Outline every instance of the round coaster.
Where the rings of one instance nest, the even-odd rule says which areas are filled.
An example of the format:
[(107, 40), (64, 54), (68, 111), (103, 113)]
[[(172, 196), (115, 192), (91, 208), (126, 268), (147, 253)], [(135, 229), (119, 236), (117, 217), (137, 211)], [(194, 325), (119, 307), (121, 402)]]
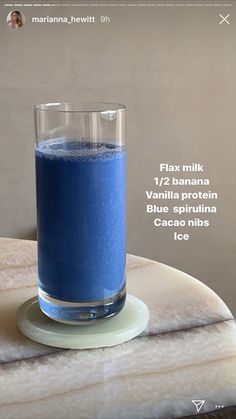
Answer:
[(149, 312), (147, 306), (139, 299), (131, 295), (127, 295), (125, 305), (118, 315), (91, 325), (68, 325), (57, 322), (47, 317), (40, 309), (37, 296), (28, 300), (19, 307), (17, 314), (17, 323), (20, 330), (25, 336), (39, 343), (55, 347), (74, 349), (81, 349), (96, 348), (116, 345), (130, 340), (140, 334), (146, 328), (149, 318)]

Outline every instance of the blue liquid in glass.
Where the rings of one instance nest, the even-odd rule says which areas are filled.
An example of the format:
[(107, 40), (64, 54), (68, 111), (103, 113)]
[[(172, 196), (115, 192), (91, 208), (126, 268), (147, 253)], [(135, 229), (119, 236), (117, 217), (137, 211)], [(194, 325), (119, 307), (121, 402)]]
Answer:
[[(36, 148), (37, 221), (38, 225), (38, 255), (39, 289), (54, 299), (60, 300), (64, 302), (101, 302), (112, 297), (125, 288), (126, 242), (126, 149), (111, 144), (58, 140), (41, 141)], [(50, 304), (39, 298), (41, 308), (50, 316)], [(76, 313), (75, 308), (68, 308), (66, 317), (73, 320)], [(117, 305), (113, 310), (119, 311), (123, 305)], [(59, 316), (59, 312), (54, 310), (54, 317)], [(110, 314), (117, 314), (110, 309)]]

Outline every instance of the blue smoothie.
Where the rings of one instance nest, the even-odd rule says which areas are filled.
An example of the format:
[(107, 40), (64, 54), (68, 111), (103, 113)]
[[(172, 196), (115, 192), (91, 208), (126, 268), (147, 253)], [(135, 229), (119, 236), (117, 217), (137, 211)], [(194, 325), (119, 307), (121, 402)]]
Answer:
[(87, 302), (102, 301), (110, 298), (121, 291), (125, 286), (126, 244), (126, 153), (125, 149), (111, 144), (58, 140), (45, 141), (38, 144), (36, 148), (37, 221), (38, 225), (38, 254), (39, 288), (49, 296), (55, 299), (70, 302)]

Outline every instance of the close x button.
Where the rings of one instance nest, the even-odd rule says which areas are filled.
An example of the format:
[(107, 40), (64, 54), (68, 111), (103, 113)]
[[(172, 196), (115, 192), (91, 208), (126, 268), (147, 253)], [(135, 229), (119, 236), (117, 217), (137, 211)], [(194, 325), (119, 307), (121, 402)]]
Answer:
[(230, 23), (229, 19), (230, 15), (231, 14), (226, 14), (228, 15), (224, 16), (221, 14), (219, 14), (220, 19), (219, 23), (220, 25), (224, 23), (229, 25)]

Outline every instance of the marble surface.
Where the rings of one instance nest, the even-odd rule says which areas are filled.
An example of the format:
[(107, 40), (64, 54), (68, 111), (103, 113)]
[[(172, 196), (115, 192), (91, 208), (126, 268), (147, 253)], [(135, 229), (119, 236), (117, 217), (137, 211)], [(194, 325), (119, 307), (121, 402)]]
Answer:
[[(140, 336), (128, 342), (115, 347), (85, 350), (71, 350), (57, 349), (37, 344), (24, 337), (17, 329), (15, 315), (20, 304), (37, 293), (37, 266), (35, 242), (11, 239), (0, 239), (0, 412), (0, 419), (27, 419), (32, 417), (46, 419), (63, 419), (90, 418), (111, 419), (122, 418), (126, 419), (149, 418), (167, 419), (196, 416), (196, 410), (191, 399), (206, 399), (204, 407), (205, 418), (236, 418), (236, 365), (236, 326), (231, 314), (225, 304), (213, 291), (197, 280), (184, 273), (159, 263), (131, 255), (127, 255), (127, 287), (129, 293), (143, 300), (150, 309), (150, 324)], [(221, 411), (214, 406), (225, 406)]]

